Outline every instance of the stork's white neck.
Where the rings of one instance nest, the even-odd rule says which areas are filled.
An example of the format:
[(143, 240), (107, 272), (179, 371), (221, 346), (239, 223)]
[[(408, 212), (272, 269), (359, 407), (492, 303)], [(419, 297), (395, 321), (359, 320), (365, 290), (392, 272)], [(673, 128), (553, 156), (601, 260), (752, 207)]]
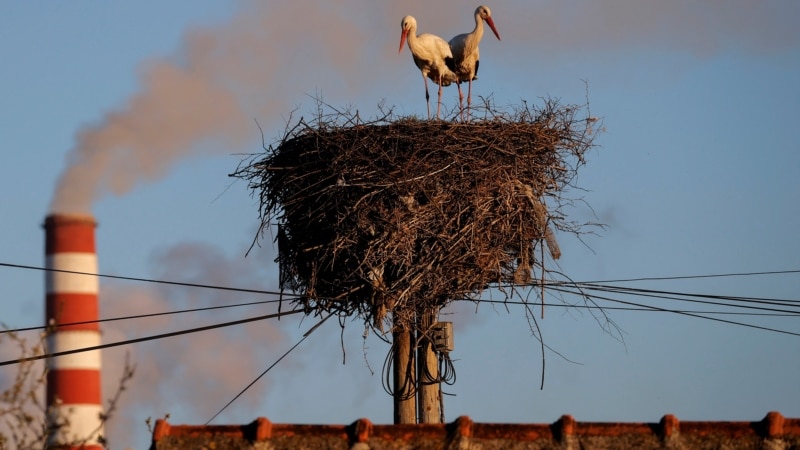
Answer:
[(484, 33), (484, 24), (479, 12), (476, 12), (475, 17), (475, 27), (472, 34), (479, 42), (481, 40)]

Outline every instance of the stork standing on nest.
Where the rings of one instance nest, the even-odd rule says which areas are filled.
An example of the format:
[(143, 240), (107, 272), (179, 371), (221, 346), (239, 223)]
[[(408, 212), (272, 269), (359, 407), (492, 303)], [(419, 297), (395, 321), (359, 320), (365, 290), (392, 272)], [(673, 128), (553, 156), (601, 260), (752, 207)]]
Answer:
[(427, 33), (416, 35), (417, 23), (413, 16), (405, 16), (400, 23), (402, 31), (399, 52), (402, 52), (403, 45), (406, 39), (416, 65), (420, 70), (425, 84), (425, 93), (429, 120), (430, 116), (429, 94), (427, 80), (429, 78), (439, 85), (436, 117), (439, 118), (442, 95), (442, 87), (457, 81), (457, 77), (454, 71), (454, 59), (449, 44), (441, 37)]
[(474, 15), (475, 23), (475, 27), (473, 31), (469, 33), (460, 34), (452, 38), (449, 43), (454, 58), (455, 68), (455, 72), (458, 78), (457, 83), (459, 95), (459, 104), (463, 112), (463, 95), (460, 86), (462, 82), (468, 82), (467, 107), (467, 115), (471, 102), (471, 89), (472, 81), (477, 79), (477, 75), (479, 66), (479, 44), (484, 32), (484, 21), (488, 24), (498, 40), (502, 40), (494, 24), (490, 10), (487, 6), (481, 5), (476, 8)]

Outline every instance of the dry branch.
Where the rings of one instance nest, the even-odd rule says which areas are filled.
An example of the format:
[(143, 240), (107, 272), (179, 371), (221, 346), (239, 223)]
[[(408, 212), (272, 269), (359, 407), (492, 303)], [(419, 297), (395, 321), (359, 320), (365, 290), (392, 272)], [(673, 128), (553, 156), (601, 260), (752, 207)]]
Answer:
[(382, 329), (388, 315), (394, 315), (394, 326), (412, 328), (414, 311), (442, 307), (452, 300), (473, 297), (494, 284), (526, 284), (532, 281), (532, 271), (544, 268), (536, 246), (546, 245), (553, 259), (561, 255), (552, 230), (578, 232), (574, 224), (568, 223), (560, 212), (565, 187), (570, 187), (587, 151), (593, 146), (592, 121), (581, 106), (563, 106), (554, 100), (546, 100), (540, 109), (524, 105), (507, 114), (486, 108), (483, 120), (467, 123), (394, 118), (390, 112), (375, 121), (362, 122), (356, 113), (335, 111), (308, 122), (300, 118), (277, 143), (244, 161), (232, 176), (247, 180), (254, 194), (259, 196), (262, 229), (275, 224), (282, 286), (304, 295), (299, 302), (310, 312), (330, 311), (358, 316)]

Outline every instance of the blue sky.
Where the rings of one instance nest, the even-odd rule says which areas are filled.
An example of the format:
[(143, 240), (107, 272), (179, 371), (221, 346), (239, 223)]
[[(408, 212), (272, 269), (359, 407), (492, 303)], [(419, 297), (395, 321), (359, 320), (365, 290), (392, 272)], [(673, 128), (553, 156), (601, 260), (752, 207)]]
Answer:
[[(1, 91), (0, 122), (0, 203), (3, 208), (0, 262), (37, 266), (43, 264), (43, 222), (70, 158), (90, 142), (102, 142), (95, 154), (112, 155), (113, 164), (89, 171), (99, 179), (86, 206), (98, 220), (97, 242), (101, 273), (275, 290), (277, 277), (270, 240), (244, 258), (258, 226), (257, 203), (244, 184), (228, 177), (245, 154), (261, 151), (260, 123), (268, 143), (279, 136), (290, 113), (312, 115), (316, 94), (332, 105), (351, 105), (369, 117), (383, 101), (401, 115), (425, 115), (423, 86), (407, 48), (397, 54), (401, 17), (414, 14), (422, 31), (448, 37), (471, 30), (473, 5), (448, 0), (432, 8), (417, 0), (389, 6), (354, 0), (319, 2), (220, 2), (107, 4), (102, 2), (4, 4), (0, 16)], [(578, 177), (573, 219), (602, 221), (608, 228), (581, 241), (562, 234), (560, 270), (580, 281), (791, 270), (800, 270), (800, 207), (798, 202), (800, 71), (800, 6), (792, 1), (637, 2), (629, 0), (527, 2), (506, 0), (490, 3), (502, 42), (487, 34), (481, 44), (481, 72), (473, 90), (502, 106), (554, 96), (566, 103), (585, 103), (587, 83), (591, 111), (605, 126)], [(444, 404), (447, 421), (463, 414), (484, 422), (552, 422), (566, 412), (580, 421), (657, 421), (668, 412), (683, 420), (760, 420), (770, 409), (799, 418), (800, 337), (659, 312), (608, 311), (622, 332), (624, 343), (603, 331), (586, 311), (553, 306), (540, 322), (546, 342), (572, 362), (546, 352), (545, 388), (540, 391), (541, 355), (521, 309), (484, 306), (457, 307), (455, 364), (458, 378)], [(261, 323), (107, 351), (104, 358), (107, 392), (111, 390), (126, 350), (137, 364), (137, 373), (109, 432), (113, 448), (145, 447), (149, 436), (144, 420), (169, 414), (173, 423), (202, 424), (297, 340), (315, 322), (289, 317), (278, 323)], [(345, 365), (339, 327), (328, 322), (215, 421), (242, 424), (259, 416), (290, 423), (349, 423), (363, 416), (382, 424), (392, 422), (391, 398), (381, 390), (381, 369), (388, 345), (373, 337), (362, 340), (363, 326), (353, 319), (344, 329)], [(103, 279), (101, 283), (101, 314), (106, 317), (260, 300), (264, 298)], [(798, 300), (799, 274), (624, 283), (628, 286), (684, 292)], [(0, 266), (0, 283), (4, 288), (2, 321), (12, 327), (31, 326), (43, 320), (43, 273)], [(104, 326), (104, 340), (120, 340), (271, 312), (263, 306)], [(799, 333), (798, 317), (725, 317)], [(104, 139), (115, 122), (132, 127), (122, 145)], [(453, 107), (457, 93), (445, 88), (445, 105)], [(660, 307), (705, 307), (661, 302)]]

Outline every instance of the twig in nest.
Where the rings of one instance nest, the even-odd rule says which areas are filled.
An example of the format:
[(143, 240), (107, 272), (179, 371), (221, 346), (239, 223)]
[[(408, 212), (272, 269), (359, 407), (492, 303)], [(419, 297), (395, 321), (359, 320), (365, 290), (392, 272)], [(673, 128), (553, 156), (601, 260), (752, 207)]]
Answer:
[(367, 325), (381, 329), (392, 314), (394, 328), (413, 329), (413, 311), (440, 309), (454, 299), (473, 297), (494, 284), (528, 284), (535, 269), (544, 271), (542, 257), (535, 252), (536, 245), (547, 245), (553, 259), (561, 255), (553, 231), (578, 233), (579, 227), (564, 220), (560, 208), (567, 201), (561, 195), (571, 186), (595, 135), (587, 132), (583, 108), (546, 99), (540, 109), (526, 104), (507, 113), (486, 105), (485, 119), (465, 124), (394, 117), (390, 112), (368, 123), (354, 113), (320, 105), (316, 120), (308, 122), (301, 118), (272, 146), (246, 160), (231, 176), (246, 180), (259, 199), (262, 228), (278, 223), (279, 256), (282, 285), (304, 295), (299, 301), (308, 313), (331, 312), (362, 317)]

